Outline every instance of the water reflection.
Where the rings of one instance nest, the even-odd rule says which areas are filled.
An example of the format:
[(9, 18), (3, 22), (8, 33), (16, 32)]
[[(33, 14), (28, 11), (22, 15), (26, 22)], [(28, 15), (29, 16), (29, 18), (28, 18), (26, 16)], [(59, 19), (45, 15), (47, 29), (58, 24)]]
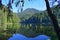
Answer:
[(44, 35), (40, 35), (34, 38), (28, 38), (22, 35), (17, 33), (18, 34), (12, 34), (14, 35), (7, 40), (49, 40), (51, 38), (48, 36)]
[(18, 33), (22, 34), (28, 37), (35, 37), (41, 34), (43, 34), (50, 35), (50, 37), (53, 32), (54, 31), (52, 25), (53, 27), (51, 20), (50, 21), (48, 17), (48, 19), (46, 18), (41, 19), (40, 16), (33, 16), (28, 19), (22, 19), (20, 22), (20, 27), (18, 31)]
[[(52, 40), (54, 40), (56, 38), (56, 35), (53, 28), (53, 25), (51, 24), (51, 21), (49, 21), (49, 20), (47, 21), (47, 20), (45, 20), (44, 19), (42, 20), (40, 19), (40, 17), (37, 16), (36, 18), (35, 16), (32, 17), (28, 19), (25, 20), (23, 20), (20, 23), (14, 23), (14, 22), (13, 23), (7, 23), (7, 24), (5, 24), (5, 25), (4, 24), (1, 24), (4, 25), (4, 26), (1, 27), (0, 32), (1, 34), (4, 33), (3, 36), (2, 40), (4, 39), (5, 40), (6, 39), (7, 40), (7, 36), (9, 38), (9, 40), (48, 40), (49, 37), (48, 36), (50, 36), (52, 38)], [(35, 38), (27, 38), (27, 37), (35, 37)], [(19, 34), (15, 34), (15, 33), (19, 33)], [(45, 34), (45, 35), (41, 35), (41, 34)], [(11, 36), (13, 34), (12, 38)], [(45, 36), (45, 35), (48, 35), (48, 36)], [(23, 34), (22, 36), (21, 34)], [(23, 36), (24, 34), (25, 36)], [(26, 38), (25, 36), (27, 36)], [(40, 35), (38, 36), (38, 35)], [(37, 36), (37, 37), (36, 37)], [(5, 37), (6, 37), (6, 38)], [(9, 38), (10, 37), (10, 38)], [(4, 39), (5, 38), (5, 39)]]

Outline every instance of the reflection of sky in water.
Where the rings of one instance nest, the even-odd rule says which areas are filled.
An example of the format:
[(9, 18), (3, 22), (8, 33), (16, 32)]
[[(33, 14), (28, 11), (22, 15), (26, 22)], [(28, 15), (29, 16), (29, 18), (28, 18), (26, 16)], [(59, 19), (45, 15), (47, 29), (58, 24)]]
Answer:
[(48, 40), (49, 37), (45, 35), (40, 35), (34, 38), (28, 38), (20, 34), (13, 34), (13, 36), (8, 39), (11, 40)]

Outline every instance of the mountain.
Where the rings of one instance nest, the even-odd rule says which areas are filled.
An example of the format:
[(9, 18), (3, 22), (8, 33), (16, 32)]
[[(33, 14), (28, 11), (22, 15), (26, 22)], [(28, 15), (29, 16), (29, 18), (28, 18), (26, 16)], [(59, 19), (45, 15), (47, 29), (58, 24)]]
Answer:
[[(18, 32), (28, 37), (34, 37), (38, 35), (43, 34), (52, 35), (50, 34), (54, 35), (52, 34), (53, 32), (56, 33), (54, 31), (53, 24), (47, 12), (47, 10), (43, 11), (41, 11), (31, 8), (29, 8), (23, 11), (23, 12), (19, 14), (19, 17), (21, 21), (20, 26), (21, 24), (19, 31)], [(57, 17), (58, 22), (60, 23), (59, 19), (60, 21), (60, 5), (58, 5), (51, 8), (51, 9), (54, 15), (58, 16)]]
[(28, 19), (29, 18), (36, 13), (40, 13), (40, 11), (32, 8), (27, 8), (29, 9), (24, 10), (22, 13), (18, 14), (21, 20)]
[[(40, 11), (36, 9), (32, 8), (29, 8), (25, 10), (19, 14), (18, 15), (21, 21), (27, 20), (31, 19), (30, 20), (35, 17), (33, 17), (34, 15), (36, 17), (37, 15), (38, 17), (43, 25), (44, 24), (47, 22), (52, 23), (52, 22), (47, 12), (47, 10), (44, 11)], [(60, 5), (57, 5), (53, 7), (50, 9), (54, 12), (52, 13), (57, 16), (58, 23), (60, 23), (59, 21), (60, 19)], [(45, 22), (44, 23), (44, 21), (45, 21)]]
[[(21, 20), (28, 19), (33, 16), (33, 15), (38, 14), (38, 15), (42, 13), (44, 15), (48, 15), (47, 11), (46, 10), (44, 11), (40, 11), (36, 9), (32, 8), (29, 8), (20, 13), (18, 15)], [(51, 8), (53, 12), (56, 16), (60, 13), (60, 5), (56, 5), (58, 6), (55, 6)]]

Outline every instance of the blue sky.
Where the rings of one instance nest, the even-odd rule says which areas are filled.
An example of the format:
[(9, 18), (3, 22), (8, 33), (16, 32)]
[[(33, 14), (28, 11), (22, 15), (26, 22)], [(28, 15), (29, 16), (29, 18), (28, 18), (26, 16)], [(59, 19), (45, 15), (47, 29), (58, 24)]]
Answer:
[[(28, 0), (25, 0), (25, 2), (23, 10), (27, 9), (28, 8), (34, 8), (38, 10), (45, 10), (46, 9), (46, 5), (44, 0), (34, 0), (29, 2)], [(15, 4), (12, 4), (13, 10), (12, 8), (13, 12), (18, 12), (16, 11), (20, 8), (16, 7), (15, 8)], [(6, 5), (8, 2), (8, 0), (3, 0), (2, 3)]]
[(34, 1), (34, 0), (30, 2), (27, 0), (25, 2), (25, 4), (24, 9), (29, 8), (34, 8), (39, 10), (43, 10), (46, 9), (45, 6), (45, 1), (43, 0), (38, 0)]

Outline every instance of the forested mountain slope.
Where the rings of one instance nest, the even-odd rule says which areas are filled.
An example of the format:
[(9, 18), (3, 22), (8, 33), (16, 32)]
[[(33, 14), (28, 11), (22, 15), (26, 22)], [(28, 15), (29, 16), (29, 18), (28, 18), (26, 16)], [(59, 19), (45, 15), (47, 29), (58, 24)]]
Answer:
[[(53, 24), (46, 10), (44, 11), (39, 11), (35, 9), (31, 8), (29, 8), (25, 10), (21, 13), (19, 14), (18, 15), (20, 19), (20, 26), (21, 24), (19, 31), (19, 33), (23, 34), (29, 37), (34, 37), (41, 34), (51, 35), (49, 36), (55, 35), (56, 38), (55, 30), (54, 32)], [(57, 16), (58, 23), (59, 23), (60, 17), (60, 5), (58, 5), (53, 7), (50, 9), (54, 12), (52, 13)], [(52, 38), (53, 38), (53, 37), (52, 36)]]

